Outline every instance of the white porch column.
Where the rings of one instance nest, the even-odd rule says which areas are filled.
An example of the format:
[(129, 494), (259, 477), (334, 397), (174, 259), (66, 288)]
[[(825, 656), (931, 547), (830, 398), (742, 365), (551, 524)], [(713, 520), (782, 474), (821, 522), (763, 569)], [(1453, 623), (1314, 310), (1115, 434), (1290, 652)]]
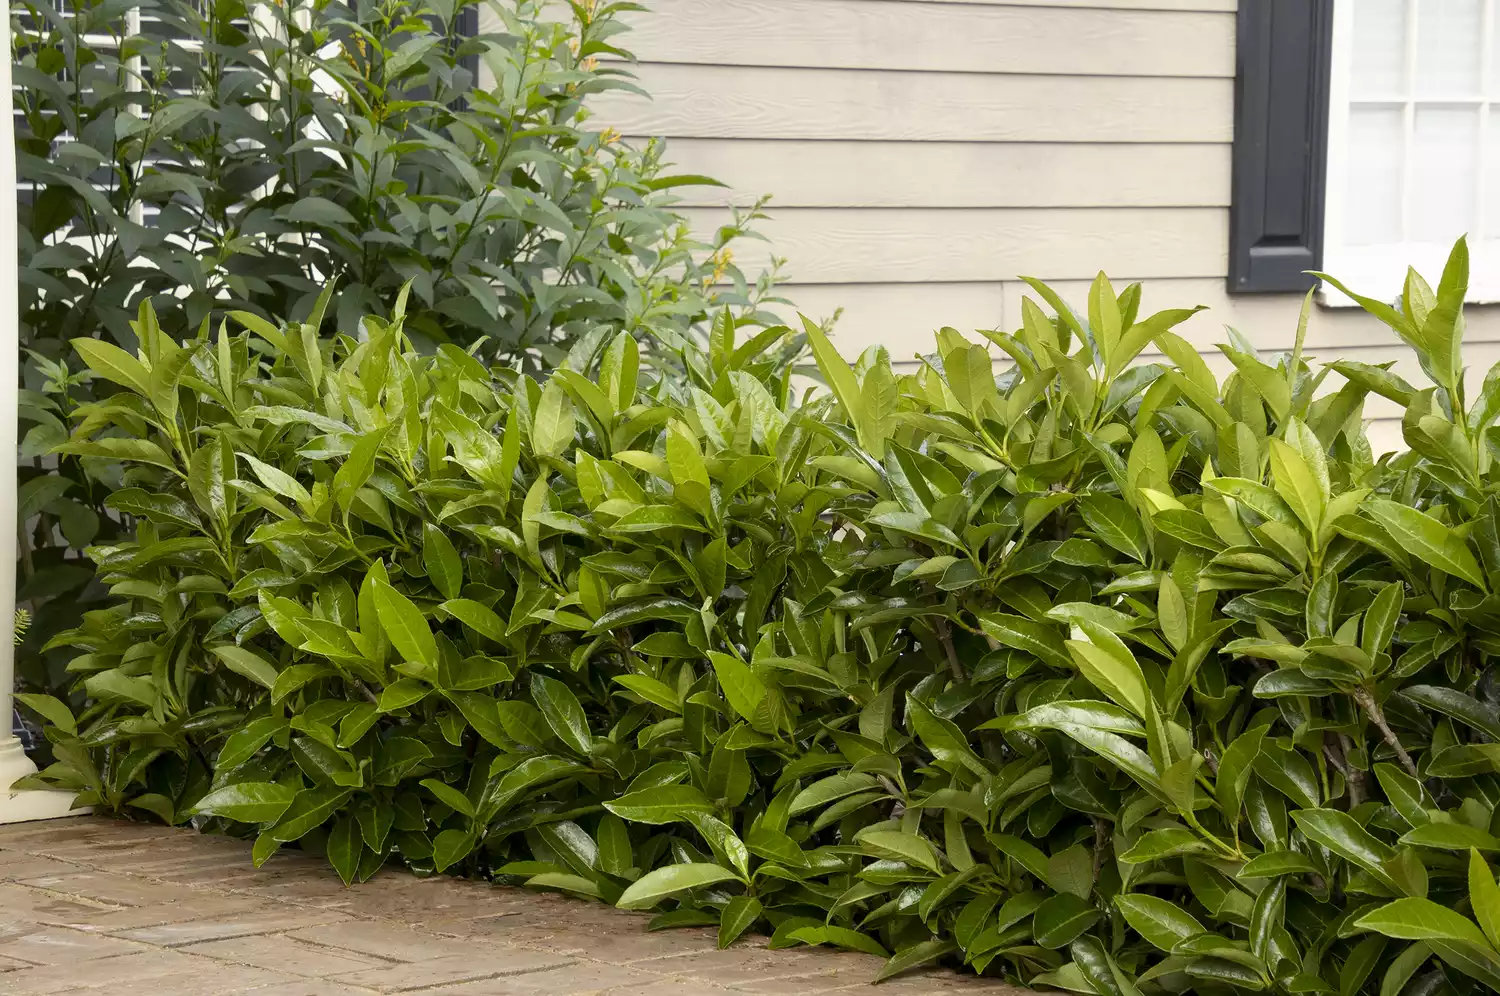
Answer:
[(15, 458), (18, 446), (19, 312), (17, 203), (12, 90), (10, 17), (7, 9), (0, 32), (0, 154), (0, 824), (69, 816), (73, 793), (31, 790), (11, 791), (14, 781), (37, 770), (12, 732), (14, 677), (14, 620), (17, 548), (17, 483)]

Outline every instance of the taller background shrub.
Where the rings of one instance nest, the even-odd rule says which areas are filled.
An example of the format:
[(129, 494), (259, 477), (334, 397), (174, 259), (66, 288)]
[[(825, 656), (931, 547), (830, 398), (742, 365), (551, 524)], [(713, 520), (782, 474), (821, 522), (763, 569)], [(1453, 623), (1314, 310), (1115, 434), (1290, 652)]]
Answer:
[[(1397, 306), (1359, 299), (1410, 345), (1431, 383), (1417, 388), (1387, 369), (1345, 360), (1314, 370), (1300, 348), (1268, 360), (1232, 335), (1222, 381), (1172, 328), (1192, 311), (1138, 315), (1139, 285), (1117, 292), (1101, 274), (1079, 312), (1040, 283), (1018, 329), (985, 334), (1011, 360), (997, 377), (989, 351), (946, 328), (916, 373), (897, 374), (880, 348), (847, 365), (815, 327), (805, 328), (832, 394), (792, 397), (790, 329), (741, 336), (730, 318), (665, 364), (622, 333), (601, 354), (538, 383), (445, 346), (432, 356), (413, 349), (399, 313), (329, 342), (252, 316), (178, 344), (142, 309), (139, 355), (80, 340), (92, 370), (122, 390), (81, 410), (67, 453), (128, 456), (127, 484), (109, 502), (138, 520), (138, 536), (90, 551), (121, 602), (62, 636), (85, 708), (33, 695), (60, 760), (38, 777), (101, 807), (253, 838), (257, 862), (289, 843), (322, 852), (350, 883), (397, 861), (659, 910), (656, 927), (717, 922), (721, 944), (759, 928), (777, 945), (831, 944), (890, 955), (886, 975), (945, 958), (987, 973), (1084, 993), (1463, 994), (1500, 989), (1500, 704), (1492, 657), (1500, 648), (1499, 367), (1468, 391), (1460, 351), (1469, 257), (1460, 242), (1435, 290), (1413, 272)], [(1409, 452), (1373, 459), (1362, 433), (1363, 402), (1375, 392), (1403, 405)], [(1151, 343), (1170, 362), (1136, 363)]]
[[(109, 461), (63, 457), (55, 469), (42, 457), (68, 434), (65, 423), (88, 390), (65, 366), (70, 338), (92, 337), (135, 350), (133, 323), (142, 302), (151, 302), (169, 338), (186, 338), (235, 309), (277, 321), (306, 319), (321, 291), (333, 287), (325, 330), (356, 334), (362, 314), (388, 314), (407, 285), (405, 330), (418, 347), (454, 342), (487, 361), (518, 358), (531, 370), (554, 367), (575, 345), (587, 352), (622, 330), (654, 342), (689, 332), (714, 306), (731, 305), (753, 319), (770, 287), (769, 275), (750, 283), (733, 263), (730, 246), (760, 214), (752, 208), (700, 244), (672, 207), (672, 189), (706, 178), (667, 174), (660, 144), (631, 145), (589, 119), (590, 96), (632, 85), (617, 42), (631, 4), (505, 0), (484, 6), (496, 30), (475, 37), (476, 2), (145, 0), (135, 3), (26, 4), (14, 30), (19, 172), (23, 183), (21, 257), (24, 394), (22, 601), (40, 610), (30, 649), (77, 620), (78, 606), (100, 594), (77, 550), (121, 535), (118, 517), (101, 504), (120, 474)], [(23, 678), (44, 683), (34, 653), (22, 652)]]

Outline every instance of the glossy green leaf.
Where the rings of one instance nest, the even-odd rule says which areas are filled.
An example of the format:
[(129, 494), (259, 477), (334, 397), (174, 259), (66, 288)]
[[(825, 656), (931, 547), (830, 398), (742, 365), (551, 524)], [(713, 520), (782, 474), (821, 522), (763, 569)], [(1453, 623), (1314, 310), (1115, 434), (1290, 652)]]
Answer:
[(1147, 545), (1146, 534), (1136, 513), (1121, 499), (1101, 494), (1085, 496), (1079, 503), (1079, 508), (1089, 528), (1107, 545), (1139, 562), (1145, 563)]
[(76, 722), (71, 709), (65, 703), (53, 696), (34, 693), (15, 693), (15, 699), (41, 716), (49, 723), (67, 733), (73, 734), (77, 732)]
[(1362, 928), (1378, 932), (1386, 936), (1410, 940), (1459, 942), (1485, 949), (1489, 949), (1489, 942), (1473, 921), (1438, 903), (1422, 898), (1405, 898), (1396, 900), (1360, 917), (1356, 924)]
[(888, 830), (876, 830), (861, 833), (856, 839), (860, 845), (877, 855), (907, 862), (935, 873), (941, 871), (933, 845), (924, 838), (907, 832)]
[(933, 939), (915, 944), (897, 951), (886, 963), (878, 974), (875, 981), (880, 982), (934, 961), (953, 951), (956, 947), (952, 942), (939, 939)]
[(423, 534), (423, 560), (428, 576), (443, 597), (450, 600), (457, 599), (463, 584), (463, 573), (460, 558), (451, 541), (441, 529), (432, 524), (425, 524)]
[(799, 927), (788, 934), (790, 939), (813, 945), (822, 944), (831, 944), (845, 949), (858, 951), (878, 957), (889, 959), (891, 955), (878, 941), (866, 934), (844, 927), (833, 925)]
[(1235, 739), (1224, 752), (1220, 762), (1215, 784), (1217, 802), (1226, 822), (1237, 828), (1241, 811), (1240, 807), (1253, 770), (1253, 765), (1259, 754), (1265, 731), (1263, 727), (1252, 727)]
[(295, 786), (263, 782), (243, 782), (224, 786), (209, 793), (198, 800), (194, 811), (247, 823), (275, 823), (291, 805), (299, 790)]
[(278, 670), (275, 665), (251, 650), (240, 646), (227, 645), (209, 648), (211, 652), (228, 668), (267, 689), (274, 688), (278, 675)]
[(1361, 507), (1402, 546), (1418, 560), (1485, 590), (1487, 586), (1477, 561), (1464, 540), (1449, 527), (1421, 511), (1389, 500), (1371, 498)]
[(829, 776), (811, 784), (799, 792), (790, 803), (789, 813), (794, 816), (815, 809), (821, 808), (846, 797), (867, 791), (877, 786), (878, 782), (875, 776), (859, 772), (848, 772)]
[(437, 665), (437, 647), (431, 631), (420, 609), (411, 601), (387, 583), (377, 580), (373, 584), (374, 599), (382, 629), (395, 647), (407, 660), (433, 667)]
[(1399, 839), (1402, 844), (1413, 846), (1462, 851), (1473, 849), (1490, 852), (1500, 852), (1500, 840), (1486, 831), (1468, 825), (1456, 823), (1428, 823), (1410, 830)]
[(1038, 907), (1033, 917), (1033, 936), (1037, 944), (1044, 948), (1057, 949), (1070, 943), (1100, 918), (1101, 912), (1086, 901), (1069, 893), (1060, 893), (1048, 899)]
[(724, 908), (720, 915), (718, 931), (718, 947), (722, 949), (728, 947), (760, 919), (762, 912), (762, 904), (756, 897), (746, 895), (733, 897)]
[(669, 865), (646, 874), (630, 885), (615, 904), (622, 909), (646, 909), (673, 895), (686, 891), (736, 879), (736, 873), (712, 863), (690, 863)]
[(347, 516), (360, 489), (366, 485), (375, 469), (377, 455), (389, 430), (388, 426), (363, 434), (353, 446), (348, 457), (335, 473), (331, 487), (334, 496), (339, 506)]
[(504, 621), (490, 608), (473, 600), (459, 598), (442, 602), (440, 608), (449, 615), (460, 620), (465, 626), (496, 643), (503, 643), (506, 639), (506, 627)]
[(1169, 954), (1178, 943), (1204, 932), (1202, 924), (1179, 905), (1149, 894), (1123, 894), (1115, 898), (1115, 904), (1131, 927), (1150, 943)]
[(586, 756), (591, 752), (593, 740), (583, 708), (572, 691), (563, 682), (534, 671), (531, 677), (531, 689), (533, 698), (553, 732), (577, 753)]
[(623, 819), (633, 822), (653, 824), (664, 824), (686, 819), (692, 813), (712, 813), (715, 807), (698, 789), (687, 785), (665, 785), (624, 794), (614, 801), (605, 802), (605, 808)]
[(1346, 813), (1330, 809), (1304, 810), (1290, 813), (1297, 826), (1307, 837), (1366, 870), (1379, 879), (1390, 882), (1383, 865), (1395, 855), (1390, 847), (1378, 840)]
[(358, 824), (354, 818), (346, 815), (338, 820), (330, 832), (327, 844), (327, 852), (330, 863), (346, 886), (353, 884), (358, 872), (360, 858), (363, 850), (363, 844)]
[(718, 652), (710, 652), (709, 656), (726, 698), (736, 713), (745, 720), (755, 723), (758, 709), (766, 695), (766, 685), (745, 663), (735, 656)]

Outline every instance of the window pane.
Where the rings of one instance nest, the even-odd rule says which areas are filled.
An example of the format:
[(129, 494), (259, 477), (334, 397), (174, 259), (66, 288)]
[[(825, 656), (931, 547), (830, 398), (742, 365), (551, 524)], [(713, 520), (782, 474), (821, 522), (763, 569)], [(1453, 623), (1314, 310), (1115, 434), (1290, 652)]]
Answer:
[(1489, 240), (1500, 239), (1500, 108), (1493, 108), (1489, 111), (1488, 142), (1488, 156), (1484, 173), (1486, 185), (1485, 197), (1486, 215), (1483, 236)]
[(1403, 116), (1400, 108), (1384, 107), (1355, 107), (1350, 110), (1348, 143), (1347, 220), (1346, 236), (1350, 245), (1367, 245), (1401, 240), (1401, 146), (1403, 130)]
[(1387, 96), (1404, 92), (1404, 51), (1406, 0), (1360, 0), (1354, 8), (1354, 27), (1352, 83), (1354, 97)]
[(1419, 106), (1416, 110), (1413, 135), (1410, 201), (1410, 236), (1412, 240), (1448, 243), (1474, 228), (1479, 155), (1479, 113), (1477, 108), (1435, 108)]
[(1497, 5), (1495, 13), (1492, 18), (1491, 65), (1489, 85), (1489, 94), (1492, 100), (1500, 96), (1500, 5)]
[(1483, 37), (1482, 0), (1420, 0), (1417, 19), (1416, 92), (1420, 95), (1473, 94), (1479, 92), (1482, 41)]

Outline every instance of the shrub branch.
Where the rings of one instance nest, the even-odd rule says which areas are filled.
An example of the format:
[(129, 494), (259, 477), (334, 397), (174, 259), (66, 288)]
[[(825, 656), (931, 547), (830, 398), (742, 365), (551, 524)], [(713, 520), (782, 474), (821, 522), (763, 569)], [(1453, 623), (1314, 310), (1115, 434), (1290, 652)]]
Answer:
[(1354, 690), (1354, 699), (1359, 704), (1370, 720), (1381, 733), (1386, 743), (1394, 750), (1406, 771), (1414, 777), (1420, 777), (1416, 765), (1386, 721), (1382, 708), (1368, 688), (1361, 686)]

